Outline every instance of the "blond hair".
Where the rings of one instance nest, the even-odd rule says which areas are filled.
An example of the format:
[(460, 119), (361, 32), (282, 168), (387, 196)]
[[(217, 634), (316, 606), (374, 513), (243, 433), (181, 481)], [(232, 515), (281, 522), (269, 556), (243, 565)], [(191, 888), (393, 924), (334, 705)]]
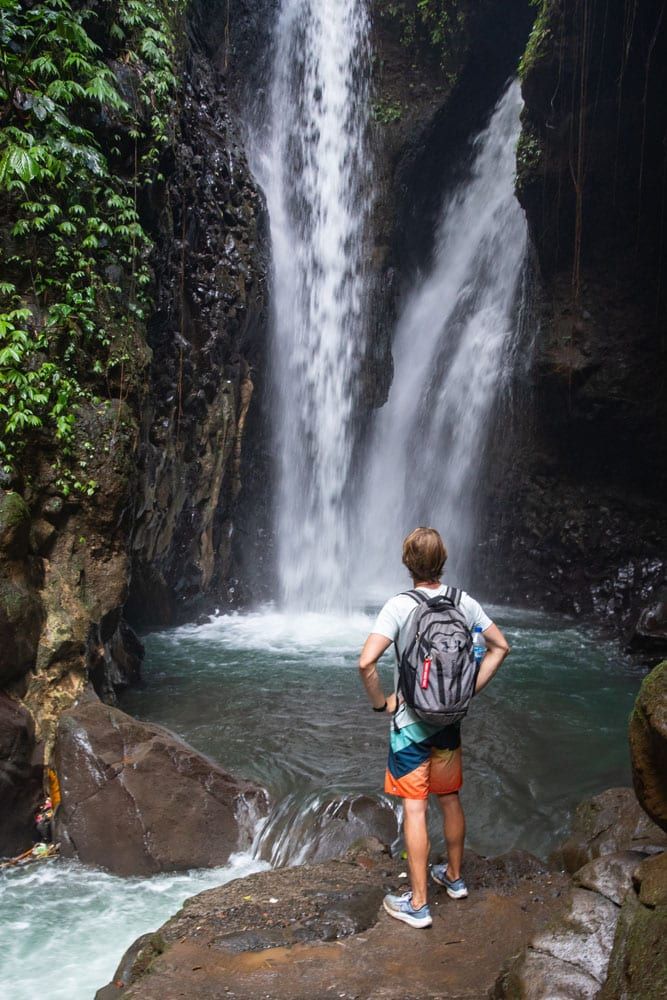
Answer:
[(447, 550), (439, 532), (432, 528), (426, 527), (417, 527), (403, 541), (402, 561), (414, 579), (426, 582), (434, 582), (440, 579), (447, 557)]

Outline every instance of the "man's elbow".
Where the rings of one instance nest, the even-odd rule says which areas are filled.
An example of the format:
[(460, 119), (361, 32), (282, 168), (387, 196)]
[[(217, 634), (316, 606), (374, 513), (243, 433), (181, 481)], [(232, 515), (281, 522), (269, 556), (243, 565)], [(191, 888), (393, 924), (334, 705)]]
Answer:
[(507, 641), (503, 641), (501, 645), (501, 652), (502, 650), (503, 659), (507, 657), (511, 651), (511, 647)]
[(362, 675), (369, 671), (372, 667), (375, 661), (369, 659), (362, 654), (359, 659), (358, 664), (359, 670)]

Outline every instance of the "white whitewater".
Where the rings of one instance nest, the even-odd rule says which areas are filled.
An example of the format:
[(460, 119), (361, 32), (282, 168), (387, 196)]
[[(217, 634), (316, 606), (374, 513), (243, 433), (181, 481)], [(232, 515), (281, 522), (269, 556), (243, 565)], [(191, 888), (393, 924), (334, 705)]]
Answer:
[(388, 403), (379, 411), (370, 444), (366, 480), (358, 508), (359, 545), (364, 561), (357, 574), (366, 593), (406, 583), (400, 571), (400, 543), (406, 532), (418, 524), (430, 524), (441, 529), (451, 552), (447, 578), (467, 582), (473, 564), (478, 489), (484, 471), (485, 449), (494, 406), (513, 366), (519, 327), (517, 301), (527, 243), (526, 221), (514, 193), (516, 143), (520, 127), (521, 96), (518, 82), (510, 85), (496, 107), (487, 126), (475, 140), (469, 176), (445, 200), (437, 233), (431, 270), (412, 291), (399, 318), (394, 345), (394, 376)]
[(273, 409), (279, 472), (276, 533), (283, 602), (290, 606), (323, 610), (340, 605), (350, 548), (345, 496), (354, 441), (352, 424), (356, 378), (363, 343), (365, 202), (368, 198), (369, 161), (364, 141), (368, 122), (369, 28), (366, 0), (282, 0), (274, 37), (275, 50), (268, 122), (253, 154), (253, 166), (267, 197), (273, 249), (273, 330), (272, 373), (275, 402)]

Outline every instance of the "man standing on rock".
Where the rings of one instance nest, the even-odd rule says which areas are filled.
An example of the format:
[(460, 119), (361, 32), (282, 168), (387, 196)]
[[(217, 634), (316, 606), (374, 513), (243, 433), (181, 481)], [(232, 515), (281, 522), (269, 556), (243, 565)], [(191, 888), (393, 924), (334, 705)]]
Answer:
[[(418, 606), (418, 599), (404, 592), (391, 598), (381, 610), (361, 652), (359, 663), (361, 677), (374, 712), (392, 714), (388, 765), (385, 780), (385, 792), (403, 799), (404, 833), (412, 889), (402, 895), (387, 894), (382, 903), (390, 916), (418, 928), (431, 926), (432, 920), (427, 900), (427, 871), (430, 846), (427, 825), (428, 794), (436, 794), (442, 811), (447, 852), (447, 864), (432, 865), (431, 876), (455, 900), (469, 895), (461, 871), (465, 833), (465, 818), (458, 794), (462, 781), (460, 722), (443, 727), (425, 722), (407, 705), (400, 690), (385, 697), (377, 670), (377, 661), (392, 643), (396, 645), (397, 663), (403, 653), (410, 619)], [(414, 589), (428, 598), (449, 594), (449, 589), (440, 582), (447, 554), (442, 538), (435, 529), (419, 527), (409, 534), (403, 544), (403, 563), (412, 576)], [(491, 680), (510, 651), (504, 636), (476, 601), (464, 592), (459, 592), (459, 607), (471, 631), (478, 626), (482, 630), (487, 650), (481, 662), (474, 689), (476, 694)], [(398, 665), (395, 670), (394, 689), (398, 688)]]

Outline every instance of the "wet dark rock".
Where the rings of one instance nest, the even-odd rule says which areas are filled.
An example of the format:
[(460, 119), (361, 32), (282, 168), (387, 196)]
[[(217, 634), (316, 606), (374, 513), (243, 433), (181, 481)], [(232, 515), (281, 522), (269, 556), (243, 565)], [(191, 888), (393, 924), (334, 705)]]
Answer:
[[(189, 15), (190, 44), (185, 56), (183, 96), (175, 126), (172, 169), (162, 190), (150, 193), (142, 209), (155, 234), (156, 310), (149, 323), (149, 342), (153, 352), (148, 399), (144, 405), (139, 459), (141, 470), (132, 547), (133, 574), (127, 609), (128, 620), (143, 627), (167, 624), (197, 614), (204, 603), (227, 604), (227, 581), (239, 561), (252, 562), (252, 553), (238, 553), (236, 538), (228, 532), (239, 511), (262, 506), (263, 498), (255, 499), (255, 488), (266, 489), (263, 459), (246, 439), (261, 416), (254, 412), (261, 396), (266, 308), (264, 284), (268, 265), (268, 239), (263, 201), (251, 178), (237, 120), (230, 112), (229, 95), (223, 76), (209, 58), (210, 20), (205, 33), (201, 30), (204, 2), (192, 4)], [(252, 549), (252, 534), (241, 543)], [(220, 8), (209, 17), (222, 17)]]
[(307, 812), (307, 823), (303, 826), (303, 814), (299, 804), (294, 802), (292, 810), (277, 805), (274, 816), (269, 818), (268, 827), (262, 834), (259, 849), (259, 856), (275, 865), (287, 864), (297, 859), (301, 862), (319, 862), (338, 857), (359, 840), (369, 836), (377, 838), (384, 844), (393, 844), (399, 833), (398, 820), (395, 812), (388, 802), (371, 795), (358, 795), (352, 797), (344, 796), (328, 798)]
[(114, 619), (112, 628), (106, 636), (100, 627), (99, 644), (89, 651), (89, 660), (88, 673), (92, 684), (100, 698), (108, 704), (115, 705), (117, 700), (117, 694), (128, 686), (138, 683), (141, 676), (141, 667), (144, 656), (144, 646), (134, 632), (120, 616), (120, 608), (116, 613), (109, 616)]
[(622, 851), (659, 852), (667, 848), (667, 838), (664, 832), (651, 821), (638, 803), (632, 790), (628, 788), (617, 788), (607, 790), (578, 806), (573, 819), (571, 836), (552, 855), (551, 862), (571, 873), (576, 872), (589, 862), (604, 855), (615, 855)]
[(148, 933), (139, 937), (124, 954), (116, 970), (110, 983), (96, 992), (95, 1000), (116, 1000), (122, 996), (122, 992), (126, 986), (147, 972), (152, 961), (164, 951), (164, 943), (158, 934)]
[(663, 830), (667, 832), (667, 660), (658, 666), (644, 679), (631, 716), (629, 734), (634, 789), (643, 809)]
[(84, 863), (104, 867), (119, 875), (146, 875), (161, 871), (223, 865), (233, 851), (249, 845), (255, 821), (267, 810), (266, 793), (256, 785), (236, 779), (164, 728), (142, 723), (91, 696), (60, 716), (53, 759), (62, 791), (62, 803), (56, 815), (55, 838), (60, 841), (63, 857), (77, 857)]
[(642, 608), (633, 631), (628, 641), (628, 649), (632, 652), (638, 651), (647, 653), (654, 657), (663, 657), (667, 655), (667, 598), (664, 593), (657, 595), (657, 599), (647, 606)]
[(38, 644), (44, 618), (44, 613), (38, 590), (42, 581), (41, 564), (30, 554), (30, 514), (27, 506), (17, 492), (0, 490), (0, 686), (4, 687), (10, 682), (25, 675), (35, 664)]
[[(667, 523), (664, 509), (666, 396), (655, 391), (655, 373), (665, 368), (665, 260), (659, 249), (665, 241), (665, 219), (653, 210), (662, 199), (664, 150), (661, 141), (667, 122), (665, 101), (667, 39), (660, 5), (651, 0), (635, 5), (632, 31), (600, 0), (583, 6), (568, 0), (547, 0), (540, 7), (534, 36), (524, 55), (522, 135), (519, 142), (517, 194), (524, 207), (536, 256), (531, 262), (527, 288), (532, 309), (523, 346), (531, 365), (514, 380), (514, 431), (506, 442), (509, 414), (502, 420), (488, 478), (488, 528), (501, 536), (489, 562), (512, 567), (511, 598), (605, 620), (624, 640), (665, 586)], [(632, 639), (632, 650), (652, 664), (665, 653), (639, 632)], [(581, 73), (596, 81), (594, 90), (580, 91)], [(522, 400), (523, 415), (516, 417), (516, 402)], [(641, 104), (643, 124), (635, 112)]]
[(34, 823), (34, 813), (42, 797), (41, 764), (39, 749), (36, 742), (34, 723), (28, 712), (19, 702), (0, 692), (0, 856), (13, 856), (30, 847), (33, 841)]

